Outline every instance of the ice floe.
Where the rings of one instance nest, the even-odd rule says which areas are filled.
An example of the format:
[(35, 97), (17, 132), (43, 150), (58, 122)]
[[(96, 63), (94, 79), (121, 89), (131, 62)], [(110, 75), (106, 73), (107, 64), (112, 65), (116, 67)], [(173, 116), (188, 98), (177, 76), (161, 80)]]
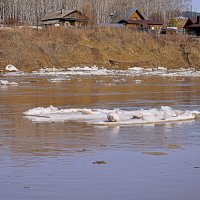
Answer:
[(53, 73), (60, 72), (64, 70), (63, 68), (59, 68), (61, 69), (56, 68), (52, 67), (54, 68), (41, 68), (39, 71), (39, 73)]
[(73, 71), (97, 71), (100, 69), (98, 67), (94, 65), (95, 66), (90, 67), (86, 66), (82, 67), (74, 67), (68, 68), (68, 70)]
[(179, 69), (167, 70), (169, 69), (163, 67), (151, 68), (133, 67), (126, 70), (117, 70), (107, 69), (103, 67), (99, 67), (95, 66), (91, 67), (86, 66), (84, 67), (73, 67), (65, 69), (47, 68), (32, 72), (32, 75), (39, 76), (66, 76), (70, 75), (91, 76), (115, 76), (113, 75), (122, 76), (152, 76), (173, 77), (200, 77), (200, 71), (197, 70), (193, 68), (183, 69), (184, 68)]
[(64, 77), (60, 77), (49, 79), (48, 80), (49, 82), (56, 83), (60, 83), (65, 81), (69, 81), (72, 80), (68, 78), (68, 76)]
[(19, 84), (15, 82), (10, 82), (6, 80), (0, 80), (0, 85), (10, 85), (17, 86)]
[(169, 69), (162, 67), (152, 68), (132, 67), (125, 70), (107, 69), (103, 67), (91, 66), (93, 67), (84, 66), (86, 67), (82, 67), (60, 68), (47, 68), (41, 69), (37, 71), (33, 71), (32, 73), (27, 73), (19, 71), (11, 72), (9, 72), (5, 74), (6, 76), (10, 75), (15, 76), (25, 76), (46, 77), (53, 77), (57, 78), (67, 76), (128, 76), (132, 77), (145, 76), (150, 76), (171, 77), (200, 77), (200, 71), (199, 71), (194, 68), (190, 68), (186, 69), (185, 68), (175, 69)]
[(142, 83), (142, 80), (134, 80), (134, 83), (138, 84)]
[(90, 67), (84, 66), (86, 67), (75, 67), (64, 69), (58, 69), (54, 68), (53, 70), (50, 68), (41, 69), (38, 71), (34, 71), (33, 70), (32, 75), (39, 76), (60, 76), (77, 75), (96, 75), (94, 76), (101, 75), (106, 75), (113, 74), (112, 70), (108, 70), (102, 67), (103, 68), (99, 68), (95, 66), (91, 67)]
[(142, 110), (135, 110), (131, 111), (116, 109), (112, 110), (102, 109), (86, 109), (88, 108), (80, 109), (75, 108), (59, 109), (55, 107), (51, 106), (46, 108), (40, 107), (34, 108), (27, 111), (23, 113), (25, 117), (34, 122), (52, 122), (71, 121), (79, 123), (85, 123), (93, 125), (103, 125), (107, 126), (112, 125), (123, 125), (146, 124), (155, 124), (160, 123), (175, 122), (193, 120), (199, 118), (200, 112), (198, 111), (192, 111), (184, 110), (186, 111), (172, 109), (171, 107), (163, 106), (159, 109), (157, 108), (145, 110), (141, 109)]

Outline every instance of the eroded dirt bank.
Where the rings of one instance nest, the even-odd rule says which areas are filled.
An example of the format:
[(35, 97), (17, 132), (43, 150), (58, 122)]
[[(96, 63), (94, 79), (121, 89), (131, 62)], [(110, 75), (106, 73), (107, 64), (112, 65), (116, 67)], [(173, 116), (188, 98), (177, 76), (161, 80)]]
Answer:
[(32, 30), (28, 29), (0, 31), (0, 70), (4, 69), (7, 64), (14, 64), (18, 69), (27, 71), (36, 70), (43, 67), (62, 67), (91, 65), (103, 66), (109, 68), (118, 68), (123, 69), (129, 67), (158, 67), (158, 66), (170, 68), (187, 68), (189, 67), (200, 68), (200, 40), (189, 39), (185, 36), (153, 36), (147, 33), (136, 32), (126, 29), (105, 29), (86, 30), (72, 29), (68, 30), (60, 28), (44, 30)]

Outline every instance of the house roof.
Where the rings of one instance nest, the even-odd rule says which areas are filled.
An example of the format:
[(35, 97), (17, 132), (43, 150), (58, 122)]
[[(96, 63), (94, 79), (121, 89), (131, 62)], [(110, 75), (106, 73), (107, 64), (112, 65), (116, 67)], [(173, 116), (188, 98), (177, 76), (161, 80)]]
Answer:
[(185, 24), (184, 27), (185, 28), (195, 28), (200, 27), (200, 22), (199, 20), (198, 22), (198, 17), (199, 19), (200, 21), (200, 15), (199, 17), (198, 15), (197, 17), (193, 17), (188, 19)]
[(200, 28), (200, 24), (193, 24), (189, 26), (184, 26), (187, 28)]
[(42, 21), (49, 20), (59, 19), (65, 17), (65, 16), (70, 14), (74, 12), (76, 12), (76, 10), (64, 10), (62, 13), (62, 10), (58, 10), (60, 11), (55, 11), (47, 15), (43, 18), (41, 19)]
[(59, 20), (49, 20), (45, 21), (42, 21), (42, 25), (51, 25), (59, 23)]
[(162, 22), (158, 21), (148, 20), (122, 20), (118, 22), (118, 23), (122, 24), (120, 23), (133, 24), (141, 25), (145, 28), (148, 28), (148, 25), (163, 25)]
[[(55, 11), (49, 14), (42, 19), (41, 20), (41, 21), (54, 20), (58, 20), (67, 18), (67, 16), (75, 12), (79, 12), (80, 14), (80, 11), (74, 9), (72, 10), (65, 10)], [(87, 18), (86, 15), (85, 18)]]
[(146, 20), (148, 25), (163, 25), (163, 23), (161, 21), (157, 20)]
[(137, 13), (141, 18), (142, 19), (144, 20), (145, 19), (141, 13), (139, 12), (140, 11), (135, 8), (136, 7), (131, 7), (126, 13), (125, 15), (125, 19), (128, 19), (126, 20), (130, 19), (131, 15), (136, 12), (137, 12)]

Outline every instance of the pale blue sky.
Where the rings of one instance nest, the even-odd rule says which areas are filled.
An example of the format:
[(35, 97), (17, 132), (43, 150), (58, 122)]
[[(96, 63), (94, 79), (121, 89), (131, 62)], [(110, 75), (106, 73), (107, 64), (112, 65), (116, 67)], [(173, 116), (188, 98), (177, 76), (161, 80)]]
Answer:
[(193, 0), (193, 11), (197, 11), (200, 12), (200, 0)]

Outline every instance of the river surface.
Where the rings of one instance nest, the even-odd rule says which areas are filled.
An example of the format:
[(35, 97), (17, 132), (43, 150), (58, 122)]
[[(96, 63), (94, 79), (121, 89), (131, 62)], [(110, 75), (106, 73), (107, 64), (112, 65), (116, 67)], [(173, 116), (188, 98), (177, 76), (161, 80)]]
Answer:
[[(0, 86), (0, 200), (67, 200), (98, 200), (102, 199), (109, 200), (173, 200), (182, 200), (186, 199), (195, 200), (199, 199), (200, 193), (200, 121), (195, 121), (154, 125), (98, 127), (77, 122), (50, 122), (40, 123), (32, 122), (24, 116), (23, 112), (36, 107), (48, 107), (52, 105), (59, 108), (96, 108), (111, 109), (118, 108), (127, 110), (157, 108), (161, 106), (170, 106), (177, 109), (186, 110), (200, 110), (200, 78), (189, 78), (175, 77), (171, 78), (157, 77), (101, 76), (71, 76), (68, 80), (58, 83), (51, 82), (48, 77), (35, 77), (31, 76), (19, 77), (6, 76), (0, 75), (0, 79), (18, 82), (20, 86)], [(99, 165), (97, 161), (102, 161)]]

